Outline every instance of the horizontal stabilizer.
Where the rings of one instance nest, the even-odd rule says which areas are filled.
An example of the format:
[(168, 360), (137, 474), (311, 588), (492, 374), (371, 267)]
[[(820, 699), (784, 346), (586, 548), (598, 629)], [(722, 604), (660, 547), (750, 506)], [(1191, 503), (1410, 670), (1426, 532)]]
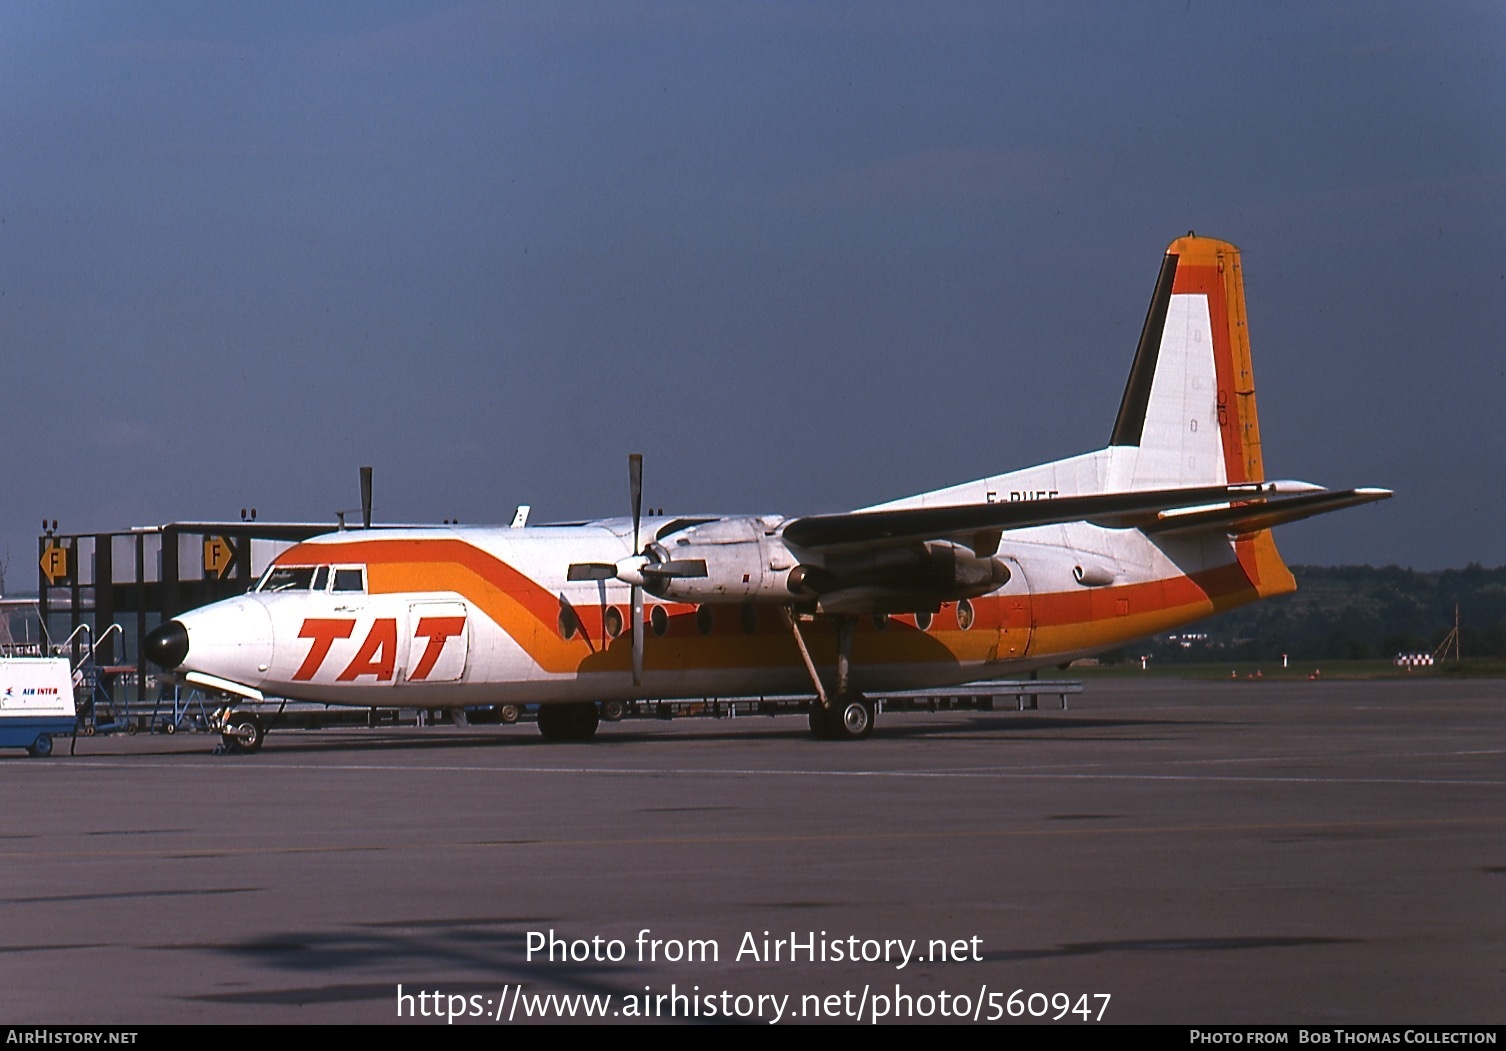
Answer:
[(938, 507), (905, 508), (807, 517), (791, 521), (782, 532), (787, 545), (806, 549), (839, 550), (844, 548), (900, 546), (918, 541), (951, 539), (971, 547), (976, 539), (998, 531), (1084, 521), (1113, 529), (1153, 525), (1162, 512), (1255, 500), (1286, 493), (1324, 493), (1318, 487), (1298, 482), (1262, 482), (1239, 484), (1068, 496), (1039, 500)]
[(1312, 493), (1256, 504), (1244, 504), (1214, 509), (1164, 514), (1158, 522), (1144, 527), (1145, 532), (1160, 536), (1176, 536), (1205, 531), (1218, 531), (1233, 535), (1248, 534), (1333, 511), (1389, 498), (1393, 492), (1383, 489), (1363, 488), (1329, 492)]

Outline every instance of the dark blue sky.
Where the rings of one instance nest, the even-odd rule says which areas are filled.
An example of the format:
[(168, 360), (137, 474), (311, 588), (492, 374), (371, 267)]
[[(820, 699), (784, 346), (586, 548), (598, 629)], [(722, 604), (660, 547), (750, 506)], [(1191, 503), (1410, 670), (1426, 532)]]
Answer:
[(8, 3), (0, 27), (0, 311), (7, 466), (0, 520), (13, 590), (32, 586), (36, 529), (45, 514), (69, 533), (189, 518), (327, 519), (357, 503), (357, 466), (375, 465), (379, 519), (505, 521), (522, 501), (543, 521), (625, 512), (627, 452), (646, 453), (646, 500), (674, 511), (837, 511), (1098, 447), (1106, 441), (1164, 245), (1191, 227), (1242, 246), (1268, 474), (1326, 484), (1391, 486), (1397, 499), (1281, 531), (1289, 561), (1443, 566), (1505, 563), (1506, 363), (1506, 10), (1494, 3), (1257, 4), (551, 3), (263, 5)]

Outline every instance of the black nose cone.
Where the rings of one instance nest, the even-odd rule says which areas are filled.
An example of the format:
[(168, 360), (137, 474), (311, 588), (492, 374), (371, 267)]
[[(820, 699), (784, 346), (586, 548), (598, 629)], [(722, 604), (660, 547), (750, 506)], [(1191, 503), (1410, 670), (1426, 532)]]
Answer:
[(180, 622), (173, 620), (154, 629), (146, 635), (142, 642), (142, 650), (147, 659), (165, 670), (175, 669), (187, 658), (189, 643), (187, 630)]

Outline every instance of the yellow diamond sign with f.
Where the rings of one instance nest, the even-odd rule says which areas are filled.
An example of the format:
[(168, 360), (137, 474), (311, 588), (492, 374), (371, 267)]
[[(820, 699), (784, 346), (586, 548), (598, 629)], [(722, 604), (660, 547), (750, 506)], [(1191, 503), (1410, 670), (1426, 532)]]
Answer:
[(203, 567), (206, 578), (222, 579), (234, 558), (234, 547), (227, 538), (216, 536), (206, 538), (203, 543)]
[(42, 573), (47, 577), (49, 585), (55, 585), (68, 576), (68, 549), (61, 544), (54, 541), (46, 544), (41, 555), (40, 564)]

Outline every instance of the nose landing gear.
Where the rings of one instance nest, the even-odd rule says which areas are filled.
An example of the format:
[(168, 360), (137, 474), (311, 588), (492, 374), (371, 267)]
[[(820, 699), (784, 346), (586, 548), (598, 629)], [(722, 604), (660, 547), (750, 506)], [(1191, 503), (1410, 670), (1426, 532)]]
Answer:
[(224, 713), (220, 721), (222, 742), (215, 750), (215, 754), (253, 753), (259, 750), (265, 738), (265, 728), (259, 718), (252, 713), (229, 710)]

